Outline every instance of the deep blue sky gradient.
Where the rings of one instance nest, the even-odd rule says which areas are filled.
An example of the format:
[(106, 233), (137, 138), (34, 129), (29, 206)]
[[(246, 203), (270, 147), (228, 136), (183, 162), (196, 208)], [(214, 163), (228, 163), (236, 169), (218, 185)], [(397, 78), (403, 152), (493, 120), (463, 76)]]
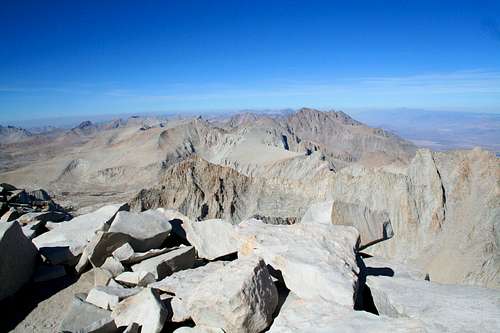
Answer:
[(419, 108), (484, 112), (500, 112), (500, 1), (158, 1), (44, 1), (2, 0), (0, 7), (0, 122), (32, 118), (112, 113), (299, 107), (304, 105), (323, 108)]

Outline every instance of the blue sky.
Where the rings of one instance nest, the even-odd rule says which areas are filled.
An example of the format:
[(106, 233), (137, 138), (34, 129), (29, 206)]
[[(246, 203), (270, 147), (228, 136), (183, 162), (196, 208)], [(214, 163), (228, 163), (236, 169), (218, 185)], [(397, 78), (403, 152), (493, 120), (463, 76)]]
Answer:
[(148, 112), (229, 110), (255, 108), (282, 108), (307, 106), (342, 109), (371, 108), (420, 108), (451, 111), (500, 112), (500, 1), (148, 1), (43, 1), (3, 0), (0, 5), (0, 122), (47, 117)]

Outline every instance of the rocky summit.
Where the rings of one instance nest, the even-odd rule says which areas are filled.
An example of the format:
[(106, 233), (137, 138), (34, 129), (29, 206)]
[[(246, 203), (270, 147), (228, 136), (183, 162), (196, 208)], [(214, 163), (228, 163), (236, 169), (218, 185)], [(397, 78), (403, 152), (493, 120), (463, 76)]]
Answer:
[(305, 108), (291, 113), (244, 113), (206, 118), (179, 118), (135, 117), (99, 123), (86, 121), (72, 128), (33, 133), (15, 127), (0, 127), (0, 156), (5, 157), (0, 165), (0, 304), (3, 310), (0, 323), (1, 332), (247, 332), (500, 332), (500, 159), (491, 152), (479, 149), (438, 152), (420, 148), (388, 131), (367, 126), (340, 111), (321, 111)]

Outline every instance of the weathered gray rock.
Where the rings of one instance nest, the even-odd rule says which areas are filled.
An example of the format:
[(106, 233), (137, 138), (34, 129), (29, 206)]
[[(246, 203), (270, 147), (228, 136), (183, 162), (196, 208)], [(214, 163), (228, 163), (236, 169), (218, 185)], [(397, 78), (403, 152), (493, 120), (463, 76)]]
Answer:
[(31, 191), (29, 192), (29, 196), (33, 199), (37, 201), (50, 201), (51, 199), (50, 195), (44, 190), (42, 189), (36, 189), (38, 190)]
[(136, 251), (143, 252), (151, 249), (160, 247), (168, 236), (172, 228), (166, 217), (156, 214), (122, 212), (118, 213), (109, 230), (111, 232), (117, 232), (126, 234), (131, 237), (130, 244), (134, 249)]
[(432, 278), (425, 272), (417, 268), (401, 262), (397, 260), (378, 257), (376, 256), (371, 256), (373, 257), (363, 258), (359, 265), (364, 265), (367, 275), (379, 275), (399, 277), (410, 278), (416, 280), (424, 280), (427, 278)]
[(107, 270), (111, 273), (113, 277), (115, 277), (124, 272), (124, 268), (122, 264), (118, 260), (111, 256), (107, 258), (101, 268)]
[(140, 262), (146, 259), (154, 257), (158, 255), (163, 254), (171, 250), (167, 248), (159, 249), (152, 249), (148, 251), (144, 252), (134, 252), (133, 248), (127, 243), (113, 251), (113, 256), (118, 260), (126, 264), (132, 264)]
[(170, 321), (175, 322), (183, 322), (188, 320), (192, 318), (188, 310), (186, 309), (185, 302), (180, 299), (177, 297), (171, 297), (164, 301), (166, 304), (167, 309), (172, 313), (172, 318), (171, 316)]
[(11, 192), (16, 190), (18, 189), (14, 186), (10, 184), (6, 183), (1, 183), (0, 186), (0, 193), (4, 193)]
[(182, 270), (164, 278), (163, 280), (149, 284), (149, 287), (168, 293), (168, 295), (175, 294), (175, 297), (168, 299), (167, 308), (170, 306), (173, 314), (171, 321), (177, 322), (181, 322), (190, 318), (191, 316), (189, 311), (187, 308), (187, 301), (198, 285), (202, 282), (204, 278), (220, 269), (230, 262), (225, 261), (213, 261), (215, 262), (210, 262), (203, 266), (191, 269)]
[(200, 221), (194, 221), (174, 210), (159, 208), (159, 209), (146, 211), (150, 214), (161, 215), (170, 221), (172, 228), (172, 232), (181, 238), (186, 240), (195, 247), (198, 257), (211, 260), (233, 253), (237, 252), (237, 244), (235, 230), (234, 226), (230, 223), (221, 219), (211, 219)]
[(278, 297), (277, 290), (263, 260), (255, 257), (236, 260), (204, 278), (192, 293), (187, 302), (187, 308), (195, 323), (202, 326), (219, 327), (228, 332), (260, 332), (269, 326), (272, 320), (272, 315), (278, 303)]
[(100, 308), (88, 303), (77, 297), (75, 297), (65, 317), (60, 326), (59, 330), (60, 332), (97, 333), (112, 333), (116, 332), (117, 328), (111, 316), (111, 312)]
[(192, 293), (205, 277), (219, 270), (228, 264), (230, 262), (224, 261), (214, 261), (200, 267), (178, 271), (171, 275), (157, 282), (152, 283), (148, 286), (170, 294), (174, 294), (179, 298), (186, 301)]
[(44, 212), (36, 212), (28, 213), (24, 214), (18, 218), (19, 223), (23, 225), (27, 224), (31, 224), (37, 222), (60, 222), (64, 221), (68, 218), (68, 214), (62, 212), (54, 211), (48, 211)]
[(20, 189), (22, 190), (17, 190), (11, 191), (9, 195), (7, 196), (7, 200), (9, 203), (24, 204), (29, 204), (30, 200), (29, 195), (24, 191), (26, 190)]
[(333, 302), (329, 302), (323, 299), (309, 300), (302, 299), (290, 292), (268, 332), (273, 333), (306, 332), (325, 333), (338, 332), (347, 333), (370, 332), (376, 333), (387, 332), (397, 332), (404, 333), (411, 332), (420, 333), (427, 332), (424, 327), (423, 323), (417, 320), (402, 318), (396, 319), (383, 316), (379, 316), (363, 311), (355, 311), (351, 308), (340, 305)]
[(280, 271), (287, 287), (300, 297), (306, 299), (318, 299), (323, 298), (352, 308), (354, 304), (353, 297), (357, 282), (358, 267), (356, 263), (355, 249), (358, 238), (358, 233), (354, 227), (322, 224), (305, 224), (301, 223), (289, 226), (267, 225), (258, 220), (250, 219), (239, 224), (239, 245), (238, 257), (251, 256), (260, 256), (276, 271)]
[(492, 289), (470, 286), (447, 285), (401, 277), (367, 276), (367, 284), (370, 288), (374, 303), (379, 313), (394, 318), (412, 318), (422, 321), (430, 332), (498, 332), (500, 328), (500, 291)]
[(199, 221), (195, 222), (185, 221), (183, 225), (185, 229), (189, 243), (194, 246), (200, 258), (211, 260), (233, 253), (237, 253), (237, 242), (236, 233), (233, 225), (232, 224), (221, 219), (211, 219), (209, 220)]
[(360, 237), (360, 242), (359, 246), (361, 249), (378, 242), (389, 239), (393, 236), (392, 226), (388, 215), (386, 211), (374, 211), (368, 208), (359, 202), (353, 203), (338, 201), (333, 201), (331, 213), (331, 223), (338, 225), (346, 225), (355, 227), (359, 231)]
[(139, 271), (137, 272), (124, 272), (119, 275), (114, 279), (118, 282), (119, 282), (128, 286), (146, 286), (151, 283), (155, 282), (155, 277), (152, 273), (143, 271)]
[(127, 326), (133, 323), (137, 323), (142, 326), (141, 333), (159, 333), (162, 329), (168, 315), (167, 311), (161, 301), (157, 292), (149, 288), (146, 288), (139, 293), (124, 300), (117, 305), (111, 314), (115, 321), (118, 327)]
[(108, 271), (104, 269), (97, 267), (93, 269), (94, 277), (94, 285), (97, 286), (106, 286), (112, 279), (112, 274)]
[(126, 298), (134, 295), (140, 292), (143, 289), (138, 287), (134, 288), (129, 288), (106, 286), (97, 286), (90, 290), (86, 299), (86, 302), (93, 304), (97, 306), (106, 310), (113, 310), (118, 304), (122, 300)]
[(132, 270), (135, 272), (149, 272), (153, 274), (156, 279), (161, 279), (177, 271), (187, 269), (193, 267), (195, 260), (195, 249), (191, 246), (182, 246), (166, 253), (143, 261), (132, 266)]
[(15, 222), (0, 222), (0, 300), (12, 295), (22, 287), (31, 277), (34, 271), (37, 257), (37, 249), (27, 237), (23, 233), (19, 223)]
[(81, 255), (88, 242), (92, 239), (97, 231), (103, 231), (107, 230), (116, 213), (122, 210), (128, 209), (128, 205), (123, 204), (105, 206), (92, 213), (87, 214), (76, 217), (69, 221), (60, 222), (57, 227), (33, 239), (33, 242), (41, 252), (47, 255), (52, 262), (51, 255), (57, 263), (61, 263), (76, 264), (80, 255)]
[(85, 249), (84, 252), (89, 261), (94, 267), (98, 267), (102, 266), (105, 260), (118, 248), (130, 240), (130, 236), (126, 234), (116, 232), (112, 232), (98, 231), (96, 234), (88, 244)]
[(134, 250), (130, 244), (129, 243), (125, 243), (113, 251), (112, 254), (118, 261), (126, 263), (127, 262), (134, 256)]

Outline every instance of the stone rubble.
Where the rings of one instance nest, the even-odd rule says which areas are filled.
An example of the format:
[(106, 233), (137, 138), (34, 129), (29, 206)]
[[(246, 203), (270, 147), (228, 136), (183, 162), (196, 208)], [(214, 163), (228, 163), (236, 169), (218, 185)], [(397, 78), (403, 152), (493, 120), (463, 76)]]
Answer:
[[(370, 209), (358, 202), (324, 201), (311, 206), (300, 222), (292, 225), (270, 225), (252, 217), (236, 225), (220, 219), (194, 221), (175, 211), (161, 208), (140, 213), (128, 213), (126, 205), (110, 205), (69, 220), (50, 220), (47, 216), (63, 216), (56, 212), (31, 212), (18, 216), (13, 222), (1, 221), (0, 226), (0, 300), (11, 296), (27, 283), (48, 283), (72, 274), (81, 274), (90, 268), (93, 272), (94, 284), (85, 294), (76, 294), (64, 307), (65, 314), (58, 330), (65, 332), (159, 332), (166, 331), (202, 333), (240, 332), (253, 333), (266, 331), (274, 333), (297, 332), (456, 332), (467, 331), (500, 332), (500, 291), (480, 287), (436, 284), (426, 272), (394, 260), (363, 254), (360, 250), (392, 237), (391, 223), (387, 213)], [(23, 203), (27, 198), (48, 199), (43, 192), (27, 193), (10, 189), (8, 199)], [(30, 229), (39, 233), (32, 241), (25, 235)], [(3, 208), (8, 217), (14, 213), (11, 207)], [(10, 187), (2, 185), (2, 192)]]

